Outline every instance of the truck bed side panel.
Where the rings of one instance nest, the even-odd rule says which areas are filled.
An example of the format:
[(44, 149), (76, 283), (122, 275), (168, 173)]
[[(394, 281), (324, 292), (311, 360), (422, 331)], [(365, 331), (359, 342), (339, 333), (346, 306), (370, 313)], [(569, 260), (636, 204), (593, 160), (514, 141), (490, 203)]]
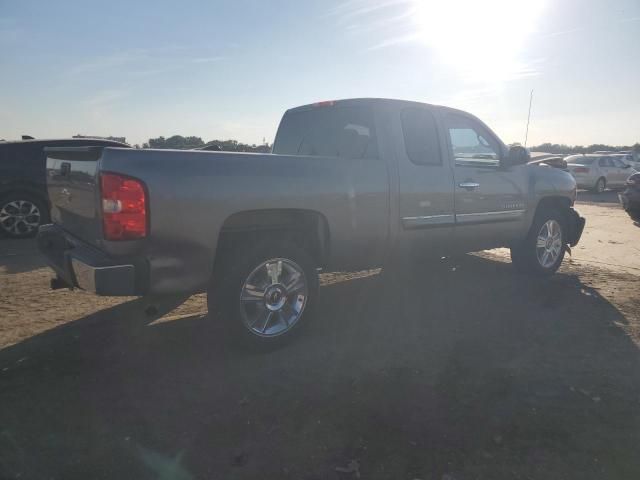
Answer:
[[(150, 235), (144, 251), (150, 266), (150, 291), (155, 293), (203, 289), (210, 279), (219, 233), (226, 219), (238, 212), (260, 209), (305, 209), (317, 212), (325, 217), (329, 225), (331, 260), (334, 268), (356, 268), (380, 263), (387, 242), (389, 208), (386, 164), (380, 160), (352, 160), (335, 158), (207, 152), (105, 149), (101, 161), (101, 170), (125, 173), (144, 181), (149, 191)], [(108, 242), (103, 246), (112, 256), (130, 253), (116, 242)]]

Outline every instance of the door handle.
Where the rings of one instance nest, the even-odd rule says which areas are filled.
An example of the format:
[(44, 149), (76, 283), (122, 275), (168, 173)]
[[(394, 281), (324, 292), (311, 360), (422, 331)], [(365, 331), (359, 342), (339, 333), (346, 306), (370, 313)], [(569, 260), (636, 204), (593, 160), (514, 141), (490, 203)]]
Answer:
[(479, 188), (480, 184), (475, 182), (464, 182), (459, 184), (459, 187), (462, 188), (469, 190), (471, 190)]

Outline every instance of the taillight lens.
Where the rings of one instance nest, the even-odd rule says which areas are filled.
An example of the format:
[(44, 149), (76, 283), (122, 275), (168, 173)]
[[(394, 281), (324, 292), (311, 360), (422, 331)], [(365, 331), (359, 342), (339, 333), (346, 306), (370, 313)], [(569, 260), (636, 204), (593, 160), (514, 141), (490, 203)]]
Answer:
[(313, 104), (314, 107), (321, 107), (334, 106), (335, 102), (336, 101), (321, 101)]
[(101, 173), (101, 190), (104, 238), (108, 240), (128, 240), (144, 238), (147, 234), (146, 192), (142, 182), (133, 178), (111, 173)]
[(575, 173), (589, 173), (589, 168), (585, 167), (577, 167), (573, 169), (574, 174)]

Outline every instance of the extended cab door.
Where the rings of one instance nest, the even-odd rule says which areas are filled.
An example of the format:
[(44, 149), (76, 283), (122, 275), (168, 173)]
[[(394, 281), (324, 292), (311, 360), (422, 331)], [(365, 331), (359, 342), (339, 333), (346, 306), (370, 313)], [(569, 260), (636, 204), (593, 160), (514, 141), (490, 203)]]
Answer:
[(507, 245), (516, 238), (521, 238), (526, 231), (525, 218), (527, 207), (527, 174), (525, 165), (503, 167), (500, 160), (506, 153), (506, 148), (484, 124), (471, 115), (446, 111), (444, 115), (447, 134), (449, 158), (453, 165), (455, 190), (455, 229), (454, 233), (456, 250), (465, 251), (473, 251)]
[(402, 139), (396, 143), (396, 156), (398, 160), (400, 232), (399, 237), (401, 249), (411, 254), (423, 254), (427, 256), (439, 255), (447, 252), (451, 242), (454, 222), (453, 174), (446, 156), (446, 146), (442, 143), (443, 133), (438, 125), (432, 109), (427, 106), (411, 106), (401, 110), (395, 138)]

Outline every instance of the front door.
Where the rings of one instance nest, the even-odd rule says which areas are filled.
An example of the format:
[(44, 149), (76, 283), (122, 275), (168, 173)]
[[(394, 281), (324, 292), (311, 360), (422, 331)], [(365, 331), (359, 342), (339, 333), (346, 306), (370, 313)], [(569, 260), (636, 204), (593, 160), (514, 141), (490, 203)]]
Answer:
[(454, 234), (456, 248), (462, 251), (473, 251), (507, 245), (523, 234), (527, 206), (527, 184), (526, 165), (507, 167), (502, 166), (500, 160), (505, 153), (503, 145), (489, 129), (474, 117), (459, 113), (445, 113), (449, 151), (454, 173), (455, 230)]
[(607, 186), (613, 186), (617, 184), (617, 172), (610, 157), (600, 157), (598, 163), (602, 176), (606, 177), (606, 182)]

